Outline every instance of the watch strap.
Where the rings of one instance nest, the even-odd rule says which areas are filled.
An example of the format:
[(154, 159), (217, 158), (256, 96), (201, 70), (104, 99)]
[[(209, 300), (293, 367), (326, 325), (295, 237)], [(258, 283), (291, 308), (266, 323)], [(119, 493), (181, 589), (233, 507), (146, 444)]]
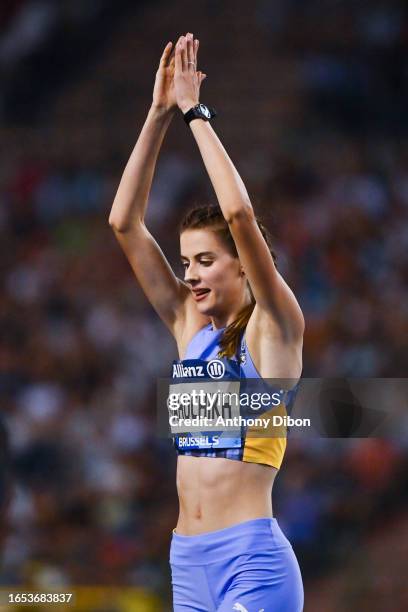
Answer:
[(215, 110), (203, 104), (199, 103), (193, 107), (188, 111), (184, 115), (184, 119), (187, 125), (194, 119), (201, 119), (205, 121), (208, 121), (215, 117), (217, 113)]

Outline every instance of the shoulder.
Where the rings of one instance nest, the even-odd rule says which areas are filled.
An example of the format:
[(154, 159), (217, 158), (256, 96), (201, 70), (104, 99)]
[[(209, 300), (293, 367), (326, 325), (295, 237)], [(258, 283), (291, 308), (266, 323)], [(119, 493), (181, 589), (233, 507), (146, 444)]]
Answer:
[(281, 275), (277, 272), (278, 286), (279, 284), (278, 294), (279, 298), (275, 307), (264, 308), (256, 304), (251, 318), (248, 324), (265, 334), (275, 337), (279, 336), (284, 343), (296, 343), (303, 338), (305, 327), (305, 320), (300, 306), (292, 290)]
[(298, 378), (302, 370), (302, 357), (304, 322), (302, 314), (300, 321), (296, 323), (292, 329), (285, 329), (272, 313), (263, 310), (256, 305), (248, 322), (245, 332), (246, 345), (256, 368), (263, 378)]
[(185, 355), (186, 349), (193, 338), (210, 323), (210, 318), (203, 315), (198, 311), (196, 304), (191, 296), (191, 291), (186, 297), (182, 313), (177, 318), (173, 330), (173, 335), (177, 344), (179, 356), (181, 359)]

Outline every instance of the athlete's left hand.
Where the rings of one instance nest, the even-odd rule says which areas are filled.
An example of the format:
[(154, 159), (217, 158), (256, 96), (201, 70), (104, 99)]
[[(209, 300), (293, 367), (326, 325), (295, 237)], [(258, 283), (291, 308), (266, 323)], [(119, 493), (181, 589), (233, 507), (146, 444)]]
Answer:
[(175, 63), (174, 84), (177, 103), (181, 111), (185, 113), (198, 103), (201, 84), (206, 77), (201, 71), (197, 71), (197, 60), (199, 41), (193, 37), (193, 33), (189, 33), (185, 36), (181, 36), (176, 46), (175, 53)]

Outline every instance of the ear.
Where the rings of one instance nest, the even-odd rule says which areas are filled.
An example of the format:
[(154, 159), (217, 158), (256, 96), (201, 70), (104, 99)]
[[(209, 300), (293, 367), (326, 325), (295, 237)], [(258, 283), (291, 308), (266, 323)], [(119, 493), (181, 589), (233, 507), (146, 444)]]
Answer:
[(246, 275), (242, 266), (240, 266), (240, 275), (241, 277), (245, 277)]

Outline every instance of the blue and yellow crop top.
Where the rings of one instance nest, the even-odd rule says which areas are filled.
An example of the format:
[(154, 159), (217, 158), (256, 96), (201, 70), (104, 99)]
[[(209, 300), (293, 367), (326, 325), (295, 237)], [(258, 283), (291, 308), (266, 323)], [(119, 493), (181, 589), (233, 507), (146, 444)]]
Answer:
[[(272, 425), (273, 415), (287, 416), (295, 394), (294, 390), (283, 392), (277, 403), (264, 409), (258, 413), (266, 422), (270, 421), (270, 427), (271, 437), (268, 437), (268, 428), (257, 436), (257, 425), (253, 425), (241, 427), (238, 436), (232, 439), (222, 447), (215, 448), (218, 444), (199, 443), (202, 438), (190, 434), (189, 439), (184, 435), (175, 435), (174, 442), (178, 454), (199, 457), (227, 458), (228, 459), (266, 465), (279, 469), (285, 453), (287, 428), (283, 425), (277, 429), (276, 425)], [(224, 329), (214, 330), (211, 323), (198, 331), (188, 345), (184, 359), (173, 361), (172, 382), (179, 383), (181, 379), (193, 385), (198, 380), (203, 381), (203, 376), (209, 374), (212, 380), (238, 379), (245, 384), (245, 379), (252, 379), (259, 389), (261, 377), (254, 365), (245, 342), (245, 332), (242, 334), (239, 353), (235, 359), (227, 359), (218, 357), (220, 339)], [(272, 388), (264, 383), (270, 391)], [(186, 444), (185, 440), (194, 442)], [(258, 379), (258, 383), (253, 379)]]

